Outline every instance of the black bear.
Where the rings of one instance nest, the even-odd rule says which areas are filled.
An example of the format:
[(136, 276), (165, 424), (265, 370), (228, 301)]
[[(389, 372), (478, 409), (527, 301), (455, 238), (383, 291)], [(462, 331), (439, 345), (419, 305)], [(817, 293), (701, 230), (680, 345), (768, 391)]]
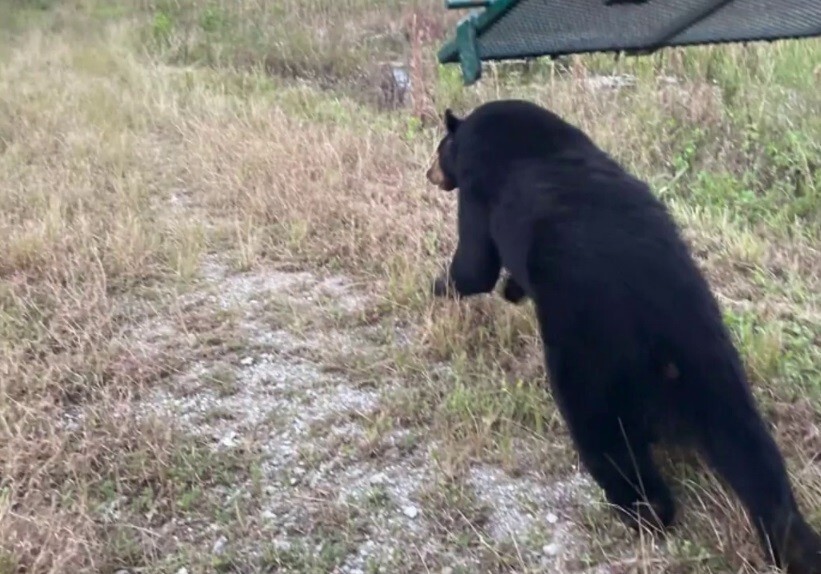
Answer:
[(640, 519), (661, 528), (671, 525), (675, 512), (674, 498), (652, 458), (651, 445), (658, 440), (684, 441), (697, 449), (740, 497), (771, 561), (795, 574), (821, 574), (821, 539), (806, 522), (796, 503), (781, 455), (754, 403), (741, 362), (708, 284), (693, 259), (670, 213), (644, 182), (631, 175), (580, 130), (544, 108), (521, 100), (487, 102), (462, 119), (447, 110), (444, 119), (446, 131), (426, 178), (446, 191), (458, 189), (458, 245), (446, 272), (432, 282), (434, 295), (462, 297), (493, 291), (503, 265), (509, 273), (503, 296), (513, 302), (531, 298), (537, 315), (549, 383), (584, 465), (625, 519), (635, 527)]

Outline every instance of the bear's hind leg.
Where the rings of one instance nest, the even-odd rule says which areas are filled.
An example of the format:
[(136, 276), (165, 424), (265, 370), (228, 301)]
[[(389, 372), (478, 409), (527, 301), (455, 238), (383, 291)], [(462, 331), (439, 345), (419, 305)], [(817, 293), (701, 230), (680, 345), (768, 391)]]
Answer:
[(547, 362), (552, 385), (556, 392), (563, 415), (584, 465), (605, 493), (607, 500), (619, 509), (621, 517), (632, 527), (649, 526), (661, 531), (672, 523), (676, 510), (673, 496), (652, 457), (651, 448), (652, 436), (636, 414), (639, 410), (637, 405), (630, 405), (630, 397), (614, 396), (618, 389), (624, 390), (627, 386), (613, 381), (609, 385), (587, 370), (584, 364), (563, 363), (558, 350), (552, 349)]
[(615, 416), (609, 416), (605, 419), (589, 420), (589, 427), (577, 434), (576, 442), (583, 462), (596, 481), (604, 490), (608, 501), (619, 509), (622, 517), (631, 527), (638, 528), (641, 524), (662, 530), (671, 524), (675, 515), (675, 503), (671, 493), (652, 457), (649, 437), (630, 432), (635, 430)]
[(720, 404), (700, 415), (701, 428), (706, 430), (700, 437), (701, 448), (716, 471), (726, 480), (742, 501), (767, 553), (775, 563), (791, 574), (821, 574), (821, 538), (808, 524), (798, 508), (780, 452), (759, 415), (751, 404), (736, 401), (725, 405)]

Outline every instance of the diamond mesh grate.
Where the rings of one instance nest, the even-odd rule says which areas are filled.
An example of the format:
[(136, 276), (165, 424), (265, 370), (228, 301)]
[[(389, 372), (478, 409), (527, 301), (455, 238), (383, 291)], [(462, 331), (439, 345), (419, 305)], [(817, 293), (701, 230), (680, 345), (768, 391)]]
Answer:
[(460, 26), (476, 27), (462, 41), (458, 38), (440, 51), (440, 62), (465, 62), (465, 51), (474, 52), (469, 56), (481, 60), (493, 60), (599, 51), (644, 50), (667, 46), (709, 43), (748, 41), (817, 36), (821, 35), (821, 0), (650, 0), (640, 3), (624, 2), (607, 6), (603, 0), (496, 0), (486, 12), (463, 22)]

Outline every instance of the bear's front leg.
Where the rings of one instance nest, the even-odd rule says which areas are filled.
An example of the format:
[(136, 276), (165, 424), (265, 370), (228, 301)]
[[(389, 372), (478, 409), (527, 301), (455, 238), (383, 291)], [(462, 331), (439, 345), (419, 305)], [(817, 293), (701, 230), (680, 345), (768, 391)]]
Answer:
[(446, 297), (453, 291), (453, 287), (449, 279), (449, 275), (446, 271), (433, 279), (431, 292), (436, 297)]
[(518, 304), (527, 297), (527, 293), (515, 280), (511, 275), (504, 278), (501, 296), (507, 301), (513, 304)]
[(438, 297), (447, 296), (462, 297), (491, 292), (497, 283), (501, 269), (500, 257), (490, 234), (488, 209), (480, 201), (472, 199), (464, 190), (460, 194), (458, 202), (458, 231), (459, 237), (457, 247), (447, 271), (435, 279), (432, 286), (433, 294)]
[(492, 292), (498, 279), (498, 271), (493, 272), (493, 266), (488, 265), (466, 269), (460, 259), (454, 258), (448, 270), (435, 278), (432, 285), (433, 296), (459, 298)]

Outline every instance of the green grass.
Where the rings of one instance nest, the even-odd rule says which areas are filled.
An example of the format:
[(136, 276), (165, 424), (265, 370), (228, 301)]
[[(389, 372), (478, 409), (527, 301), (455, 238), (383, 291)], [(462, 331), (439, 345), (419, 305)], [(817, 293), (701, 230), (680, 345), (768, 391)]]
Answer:
[[(338, 424), (357, 424), (364, 437), (297, 446), (297, 460), (311, 469), (340, 460), (372, 465), (410, 455), (434, 464), (439, 476), (417, 495), (444, 542), (427, 554), (411, 544), (408, 531), (390, 531), (403, 552), (366, 563), (371, 572), (477, 567), (537, 571), (544, 536), (509, 544), (492, 541), (484, 530), (487, 512), (462, 479), (474, 463), (496, 464), (513, 475), (532, 473), (546, 481), (567, 475), (578, 462), (549, 392), (543, 387), (542, 351), (530, 305), (512, 307), (493, 297), (458, 303), (432, 301), (424, 289), (455, 246), (455, 201), (425, 184), (424, 173), (441, 133), (425, 116), (451, 107), (461, 112), (491, 98), (522, 97), (541, 102), (579, 125), (626, 166), (651, 183), (680, 223), (721, 302), (758, 397), (788, 460), (799, 497), (812, 522), (820, 527), (821, 480), (814, 457), (821, 423), (821, 185), (821, 95), (817, 89), (821, 44), (818, 40), (666, 50), (645, 58), (571, 57), (560, 63), (500, 64), (476, 86), (463, 88), (457, 68), (435, 66), (434, 54), (453, 18), (437, 1), (289, 0), (277, 3), (192, 0), (124, 2), (0, 0), (0, 237), (0, 463), (0, 571), (160, 571), (221, 572), (253, 569), (324, 573), (345, 562), (365, 539), (390, 530), (378, 521), (397, 506), (377, 487), (354, 505), (299, 490), (314, 510), (288, 547), (273, 545), (260, 508), (274, 484), (259, 458), (260, 443), (277, 442), (262, 431), (228, 452), (215, 451), (171, 416), (146, 420), (140, 406), (159, 389), (192, 394), (203, 388), (225, 402), (243, 390), (238, 358), (271, 348), (249, 343), (241, 309), (220, 309), (203, 289), (204, 258), (222, 255), (237, 272), (264, 273), (284, 265), (318, 274), (341, 273), (365, 285), (370, 301), (355, 313), (337, 307), (335, 293), (292, 302), (272, 298), (259, 305), (267, 328), (307, 337), (316, 332), (369, 333), (356, 352), (337, 347), (292, 352), (327, 373), (384, 394), (376, 410), (318, 422), (309, 435), (318, 441)], [(666, 542), (633, 538), (603, 506), (578, 503), (574, 520), (586, 533), (573, 564), (612, 562), (679, 572), (762, 571), (754, 536), (738, 504), (709, 474), (673, 464), (673, 483), (682, 496), (683, 526)], [(419, 91), (412, 107), (385, 108), (382, 63), (409, 61), (416, 54), (424, 69), (411, 75)], [(636, 84), (617, 92), (591, 90), (582, 79), (608, 73), (632, 74)], [(183, 525), (212, 525), (231, 540), (224, 555), (211, 555), (213, 532)], [(219, 403), (205, 413), (207, 421), (244, 419)], [(426, 36), (415, 46), (405, 38), (414, 12)], [(272, 412), (264, 424), (288, 429), (290, 413)], [(206, 374), (183, 385), (189, 366), (202, 365)], [(313, 396), (294, 388), (291, 398), (308, 406)], [(171, 327), (169, 336), (150, 326), (157, 322)]]

